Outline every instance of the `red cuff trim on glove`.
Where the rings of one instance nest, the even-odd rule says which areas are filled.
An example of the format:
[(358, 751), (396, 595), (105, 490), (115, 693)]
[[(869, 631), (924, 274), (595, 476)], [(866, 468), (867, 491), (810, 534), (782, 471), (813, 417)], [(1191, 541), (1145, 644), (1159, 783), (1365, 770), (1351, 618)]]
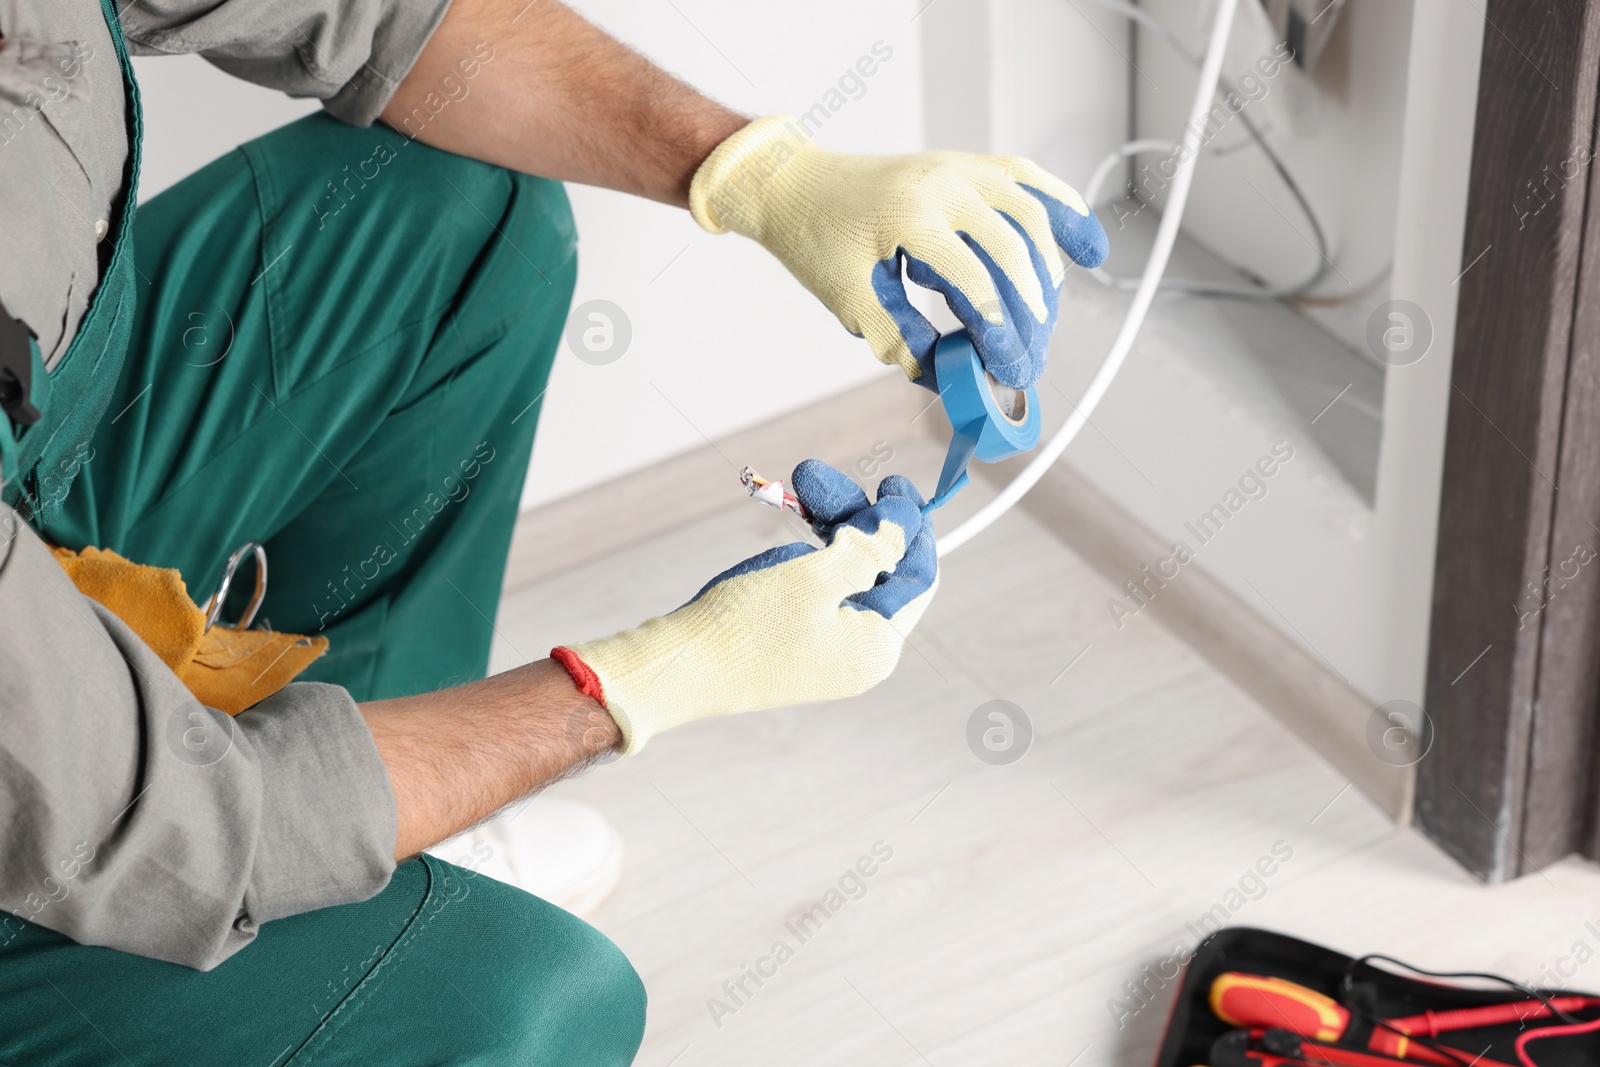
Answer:
[(562, 646), (551, 649), (550, 657), (563, 666), (579, 690), (605, 707), (605, 700), (603, 686), (597, 674), (570, 649)]

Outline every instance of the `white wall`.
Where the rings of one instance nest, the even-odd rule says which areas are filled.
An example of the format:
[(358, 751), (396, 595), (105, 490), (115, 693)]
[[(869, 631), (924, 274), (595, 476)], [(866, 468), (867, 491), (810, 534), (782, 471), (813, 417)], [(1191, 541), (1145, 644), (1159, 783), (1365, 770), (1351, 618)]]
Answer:
[[(683, 211), (600, 190), (570, 187), (581, 240), (577, 303), (602, 298), (621, 306), (632, 323), (632, 342), (620, 360), (602, 367), (582, 363), (564, 349), (552, 375), (524, 505), (536, 505), (611, 478), (890, 372), (762, 250), (741, 237), (705, 235)], [(799, 112), (825, 100), (844, 102), (816, 134), (819, 145), (834, 149), (877, 152), (916, 150), (922, 141), (921, 64), (915, 0), (861, 4), (843, 0), (818, 0), (801, 8), (720, 0), (580, 0), (574, 5), (609, 31), (715, 98), (749, 113)], [(195, 57), (154, 57), (135, 60), (145, 102), (147, 130), (142, 196), (146, 199), (210, 159), (317, 106), (234, 80)], [(846, 72), (880, 40), (894, 52), (859, 91), (828, 98)]]
[[(576, 303), (599, 298), (621, 305), (633, 324), (632, 346), (619, 362), (597, 367), (566, 357), (557, 362), (537, 445), (525, 505), (542, 503), (826, 397), (886, 371), (864, 343), (845, 333), (828, 311), (757, 245), (735, 235), (706, 235), (684, 212), (602, 190), (571, 187), (580, 235), (580, 267)], [(669, 70), (729, 105), (751, 114), (806, 111), (838, 86), (840, 78), (881, 39), (894, 55), (817, 132), (817, 143), (829, 149), (880, 152), (916, 150), (921, 143), (920, 58), (913, 0), (866, 4), (828, 0), (797, 7), (703, 0), (640, 3), (629, 0), (581, 0), (583, 13)]]
[(143, 105), (145, 130), (138, 199), (146, 201), (191, 172), (240, 144), (319, 108), (315, 101), (296, 100), (223, 74), (197, 56), (139, 57), (133, 60)]
[(1126, 20), (1093, 4), (1045, 0), (937, 0), (919, 16), (923, 47), (925, 118), (929, 147), (1027, 156), (1074, 185), (1083, 186), (1102, 157), (1126, 139), (1129, 122)]
[(1373, 616), (1382, 624), (1376, 638), (1388, 652), (1374, 689), (1420, 702), (1424, 691), (1446, 428), (1451, 395), (1451, 370), (1461, 263), (1472, 254), (1462, 247), (1483, 35), (1487, 32), (1481, 13), (1448, 0), (1418, 0), (1408, 62), (1413, 81), (1430, 89), (1408, 94), (1404, 116), (1406, 145), (1399, 189), (1399, 217), (1409, 223), (1396, 233), (1392, 292), (1412, 299), (1428, 311), (1435, 331), (1429, 355), (1410, 366), (1389, 368), (1384, 397), (1384, 443), (1379, 465), (1376, 537), (1390, 547), (1378, 583), (1384, 593)]
[(1026, 156), (1081, 189), (1105, 154), (1127, 139), (1129, 123), (1128, 63), (1124, 57), (1128, 43), (1127, 20), (1091, 3), (1054, 0), (992, 0), (990, 5), (993, 75), (991, 151)]

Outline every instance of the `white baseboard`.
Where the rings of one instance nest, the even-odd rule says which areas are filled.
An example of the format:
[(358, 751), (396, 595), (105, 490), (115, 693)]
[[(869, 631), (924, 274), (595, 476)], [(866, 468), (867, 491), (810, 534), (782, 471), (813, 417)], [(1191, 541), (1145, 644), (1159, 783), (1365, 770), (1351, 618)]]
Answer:
[[(1169, 582), (1144, 610), (1278, 718), (1402, 826), (1410, 823), (1415, 787), (1415, 767), (1394, 767), (1379, 759), (1369, 745), (1366, 730), (1375, 706), (1197, 564), (1185, 566), (1181, 580)], [(1019, 504), (1117, 587), (1140, 574), (1145, 563), (1169, 554), (1170, 546), (1065, 463), (1057, 463)], [(1009, 481), (1030, 457), (978, 468), (998, 485)]]

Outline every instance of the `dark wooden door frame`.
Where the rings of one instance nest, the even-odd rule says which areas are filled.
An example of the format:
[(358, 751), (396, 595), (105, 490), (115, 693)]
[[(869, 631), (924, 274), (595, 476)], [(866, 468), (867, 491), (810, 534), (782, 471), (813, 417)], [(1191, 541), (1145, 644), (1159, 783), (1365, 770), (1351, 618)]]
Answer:
[(1598, 856), (1596, 716), (1600, 709), (1600, 555), (1600, 505), (1600, 166), (1596, 166), (1596, 102), (1600, 95), (1600, 0), (1487, 0), (1452, 373), (1427, 674), (1426, 707), (1435, 731), (1434, 746), (1418, 767), (1416, 819), (1424, 831), (1471, 871), (1492, 882), (1517, 877), (1574, 851)]

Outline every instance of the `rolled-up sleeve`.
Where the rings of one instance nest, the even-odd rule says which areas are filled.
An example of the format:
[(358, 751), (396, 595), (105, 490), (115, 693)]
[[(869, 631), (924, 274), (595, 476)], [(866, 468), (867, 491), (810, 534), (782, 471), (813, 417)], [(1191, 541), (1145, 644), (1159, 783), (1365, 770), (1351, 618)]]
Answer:
[(238, 77), (294, 95), (321, 99), (327, 111), (344, 121), (365, 127), (375, 120), (407, 74), (448, 7), (449, 0), (144, 0), (127, 6), (121, 20), (133, 54), (200, 54), (219, 68)]
[(263, 921), (369, 897), (384, 887), (392, 873), (398, 815), (387, 772), (358, 709), (345, 689), (317, 683), (295, 683), (235, 718), (205, 707), (122, 621), (80, 594), (35, 534), (0, 504), (0, 908), (16, 917), (0, 921), (0, 945), (7, 943), (23, 918), (88, 944), (105, 946), (206, 970), (249, 943)]

